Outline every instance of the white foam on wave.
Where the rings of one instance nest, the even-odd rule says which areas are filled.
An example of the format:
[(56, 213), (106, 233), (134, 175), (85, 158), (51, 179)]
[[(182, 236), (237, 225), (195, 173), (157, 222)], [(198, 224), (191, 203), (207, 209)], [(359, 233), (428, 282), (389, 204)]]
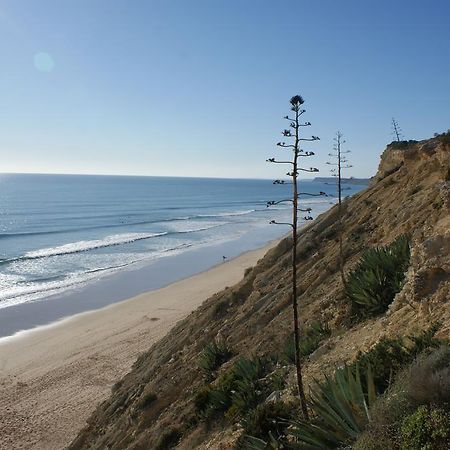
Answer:
[(199, 214), (195, 217), (206, 217), (204, 218), (211, 217), (224, 217), (235, 216), (246, 215), (256, 211), (255, 209), (249, 209), (251, 210), (247, 210), (241, 211), (242, 210), (236, 211), (219, 213), (215, 214)]
[(166, 226), (171, 232), (182, 233), (191, 233), (195, 232), (204, 231), (215, 228), (223, 226), (227, 224), (227, 222), (215, 222), (211, 221), (207, 222), (203, 221), (185, 220), (178, 221), (173, 221), (169, 223), (171, 224), (166, 224)]
[(147, 239), (167, 234), (167, 232), (163, 232), (161, 233), (128, 233), (108, 236), (102, 239), (85, 241), (80, 241), (63, 245), (61, 246), (46, 248), (25, 253), (22, 258), (25, 259), (33, 259), (77, 253), (107, 247), (125, 244), (135, 242), (135, 241)]
[(161, 258), (178, 254), (187, 250), (192, 245), (184, 243), (171, 248), (165, 248), (145, 254), (143, 258), (136, 258), (134, 254), (130, 254), (130, 259), (123, 263), (112, 266), (102, 267), (80, 271), (73, 272), (61, 278), (56, 276), (54, 280), (49, 279), (45, 281), (39, 280), (25, 282), (21, 276), (21, 282), (13, 283), (13, 277), (17, 282), (19, 277), (13, 276), (7, 279), (1, 288), (0, 293), (0, 309), (5, 308), (23, 303), (31, 302), (54, 295), (60, 294), (70, 289), (79, 288), (90, 282), (95, 281), (102, 277), (115, 273), (128, 267), (129, 268), (138, 264)]

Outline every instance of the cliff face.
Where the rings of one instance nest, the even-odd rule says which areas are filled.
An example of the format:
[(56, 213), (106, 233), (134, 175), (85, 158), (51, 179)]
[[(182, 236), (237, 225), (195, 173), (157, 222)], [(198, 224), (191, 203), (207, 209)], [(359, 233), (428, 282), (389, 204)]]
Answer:
[[(410, 233), (412, 237), (412, 256), (404, 287), (394, 300), (386, 314), (355, 324), (348, 320), (348, 303), (344, 296), (338, 270), (338, 249), (335, 206), (302, 231), (298, 246), (299, 257), (300, 315), (303, 325), (315, 320), (327, 321), (333, 333), (309, 359), (305, 366), (305, 383), (328, 373), (337, 365), (353, 359), (360, 350), (366, 350), (384, 336), (403, 335), (425, 328), (432, 322), (441, 321), (440, 335), (449, 336), (450, 329), (450, 146), (438, 137), (400, 149), (389, 147), (384, 151), (378, 172), (370, 187), (345, 202), (345, 249), (348, 269), (355, 265), (364, 250), (373, 246), (388, 244), (401, 234)], [(164, 338), (138, 359), (131, 372), (115, 385), (110, 398), (99, 406), (70, 449), (154, 449), (159, 437), (170, 428), (177, 429), (179, 437), (177, 449), (214, 449), (231, 448), (240, 433), (239, 427), (225, 423), (206, 429), (196, 418), (192, 396), (204, 383), (196, 364), (204, 345), (220, 336), (238, 355), (263, 354), (280, 349), (291, 330), (291, 307), (289, 299), (290, 275), (290, 240), (284, 239), (250, 270), (240, 283), (215, 295), (179, 324)], [(143, 407), (143, 400), (151, 392), (157, 396), (147, 407)], [(293, 380), (293, 367), (288, 379)]]

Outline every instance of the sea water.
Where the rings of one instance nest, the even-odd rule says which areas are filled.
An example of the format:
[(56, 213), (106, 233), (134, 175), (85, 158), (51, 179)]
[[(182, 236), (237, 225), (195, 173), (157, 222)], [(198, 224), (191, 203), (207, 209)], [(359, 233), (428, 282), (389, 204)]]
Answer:
[[(221, 244), (245, 238), (246, 250), (257, 247), (289, 232), (289, 226), (270, 225), (269, 221), (290, 222), (291, 204), (284, 203), (268, 208), (267, 201), (289, 198), (292, 187), (288, 185), (275, 185), (269, 180), (112, 176), (13, 174), (1, 174), (0, 179), (0, 314), (2, 309), (26, 303), (34, 302), (97, 282), (107, 275), (139, 267), (160, 259), (198, 251), (203, 248), (222, 250)], [(301, 181), (300, 190), (307, 193), (328, 192), (328, 197), (302, 196), (300, 202), (303, 208), (312, 207), (311, 215), (316, 216), (330, 207), (336, 199), (334, 186), (312, 181)], [(351, 195), (363, 187), (350, 185), (346, 195)], [(224, 255), (217, 253), (217, 262), (222, 261)]]

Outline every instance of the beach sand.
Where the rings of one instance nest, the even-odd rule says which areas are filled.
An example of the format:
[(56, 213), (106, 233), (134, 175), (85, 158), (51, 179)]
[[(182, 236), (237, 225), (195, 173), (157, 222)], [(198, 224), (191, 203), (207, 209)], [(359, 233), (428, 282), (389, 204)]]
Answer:
[(0, 339), (0, 450), (31, 449), (51, 450), (63, 448), (74, 439), (98, 403), (109, 395), (111, 386), (129, 371), (137, 357), (171, 329), (175, 323), (186, 316), (214, 293), (239, 281), (243, 276), (245, 269), (254, 265), (274, 243), (260, 249), (251, 251), (199, 274), (157, 290), (148, 292), (98, 310), (79, 314), (51, 325), (20, 333), (14, 337)]

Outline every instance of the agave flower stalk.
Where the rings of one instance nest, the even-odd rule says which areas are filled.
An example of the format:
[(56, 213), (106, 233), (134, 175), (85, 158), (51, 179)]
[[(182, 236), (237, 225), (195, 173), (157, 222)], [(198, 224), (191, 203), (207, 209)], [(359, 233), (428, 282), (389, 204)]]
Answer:
[(315, 154), (310, 151), (304, 151), (300, 145), (302, 141), (315, 141), (320, 139), (316, 136), (312, 136), (308, 138), (301, 138), (300, 132), (301, 127), (310, 126), (310, 122), (301, 123), (300, 118), (306, 111), (300, 107), (305, 102), (301, 96), (297, 95), (290, 99), (292, 117), (286, 116), (284, 118), (289, 121), (289, 128), (282, 131), (282, 135), (288, 142), (283, 141), (277, 143), (277, 146), (283, 148), (292, 150), (293, 155), (292, 159), (277, 160), (276, 158), (268, 158), (267, 162), (278, 164), (286, 164), (290, 166), (290, 170), (286, 174), (291, 181), (279, 180), (272, 182), (277, 185), (292, 184), (292, 198), (267, 202), (267, 207), (289, 201), (292, 205), (292, 222), (278, 222), (273, 220), (269, 223), (283, 225), (289, 225), (292, 230), (292, 296), (293, 318), (293, 329), (295, 349), (295, 359), (298, 390), (304, 419), (308, 421), (308, 412), (306, 399), (302, 376), (302, 368), (300, 350), (300, 332), (298, 310), (297, 265), (297, 252), (299, 211), (308, 213), (302, 218), (309, 221), (313, 219), (310, 214), (312, 208), (299, 208), (299, 198), (303, 195), (314, 196), (327, 195), (323, 192), (312, 194), (298, 191), (298, 178), (300, 171), (305, 172), (318, 172), (318, 169), (313, 167), (306, 168), (299, 166), (299, 159), (302, 157), (309, 157)]
[(395, 118), (392, 118), (391, 124), (392, 126), (392, 134), (395, 138), (397, 142), (401, 142), (403, 136), (402, 135), (402, 131), (398, 123)]
[(344, 190), (342, 176), (342, 170), (353, 167), (349, 163), (346, 154), (351, 152), (342, 148), (345, 143), (342, 132), (338, 131), (334, 140), (334, 152), (328, 155), (334, 160), (327, 162), (327, 164), (333, 166), (331, 170), (332, 176), (336, 177), (336, 182), (338, 197), (338, 228), (339, 250), (339, 267), (342, 283), (346, 290), (347, 284), (344, 269), (345, 259), (343, 249), (343, 236), (342, 203), (342, 191)]

